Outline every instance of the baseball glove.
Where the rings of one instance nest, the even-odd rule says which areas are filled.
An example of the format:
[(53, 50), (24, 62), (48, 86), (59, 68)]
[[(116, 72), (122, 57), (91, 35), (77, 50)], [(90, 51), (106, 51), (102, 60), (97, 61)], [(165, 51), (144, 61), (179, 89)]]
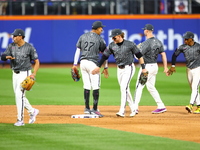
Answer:
[(27, 90), (27, 91), (31, 90), (31, 89), (35, 82), (35, 78), (32, 76), (27, 76), (21, 84), (21, 89), (23, 90)]
[(148, 76), (148, 72), (143, 73), (142, 71), (139, 78), (139, 83), (143, 85), (147, 82)]
[(172, 75), (175, 71), (176, 73), (176, 71), (175, 67), (171, 67), (168, 71), (168, 73), (167, 71), (168, 75)]
[(72, 68), (71, 71), (71, 75), (73, 80), (76, 82), (80, 80), (80, 76), (79, 72), (77, 68)]

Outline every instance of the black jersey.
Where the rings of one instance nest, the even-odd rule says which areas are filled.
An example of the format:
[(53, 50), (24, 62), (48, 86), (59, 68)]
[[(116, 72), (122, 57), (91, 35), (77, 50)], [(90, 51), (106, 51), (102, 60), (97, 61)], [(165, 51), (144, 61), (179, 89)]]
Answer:
[(162, 53), (163, 52), (164, 52), (163, 44), (162, 44), (160, 40), (159, 40), (154, 37), (152, 37), (141, 43), (140, 48), (141, 52), (143, 55), (143, 57), (145, 64), (150, 63), (157, 63), (158, 54)]
[(80, 36), (80, 37), (76, 45), (81, 51), (81, 55), (80, 59), (83, 60), (81, 59), (86, 59), (92, 61), (96, 64), (98, 63), (99, 57), (99, 52), (103, 52), (106, 48), (106, 44), (103, 38), (99, 35), (93, 32), (90, 32), (86, 33)]
[(108, 57), (109, 57), (112, 53), (116, 61), (116, 63), (118, 66), (123, 65), (128, 65), (134, 62), (134, 54), (139, 53), (139, 49), (137, 48), (136, 44), (130, 41), (126, 40), (124, 40), (123, 43), (117, 44), (113, 42), (110, 43), (107, 50), (104, 51), (104, 55)]
[(200, 44), (196, 42), (195, 42), (193, 46), (188, 46), (190, 45), (183, 44), (180, 46), (175, 50), (174, 54), (176, 57), (181, 53), (183, 53), (186, 60), (186, 66), (191, 69), (195, 68), (200, 66)]
[(38, 59), (38, 55), (35, 48), (30, 44), (26, 42), (25, 43), (25, 44), (20, 47), (19, 47), (14, 43), (9, 44), (5, 52), (3, 53), (7, 55), (7, 56), (11, 56), (16, 58), (11, 60), (10, 59), (10, 63), (12, 70), (22, 71), (26, 71), (31, 69), (32, 68), (32, 64), (31, 61), (37, 59)]

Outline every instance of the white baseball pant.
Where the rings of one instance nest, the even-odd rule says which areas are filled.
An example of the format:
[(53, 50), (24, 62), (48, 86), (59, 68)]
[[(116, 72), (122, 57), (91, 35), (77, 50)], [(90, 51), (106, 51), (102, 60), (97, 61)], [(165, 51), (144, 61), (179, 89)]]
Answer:
[(82, 76), (83, 84), (83, 88), (89, 90), (96, 90), (100, 88), (101, 81), (100, 78), (100, 74), (96, 74), (94, 75), (91, 73), (97, 66), (94, 62), (84, 59), (80, 61), (80, 67)]
[(17, 109), (17, 120), (19, 121), (23, 121), (24, 115), (24, 108), (26, 108), (28, 112), (28, 113), (32, 113), (34, 112), (34, 108), (30, 105), (29, 101), (26, 97), (25, 95), (25, 91), (23, 91), (22, 92), (21, 87), (20, 85), (23, 80), (28, 76), (31, 75), (31, 70), (27, 71), (20, 71), (20, 73), (16, 74), (13, 70), (13, 77), (12, 75), (13, 83), (13, 88), (15, 96), (15, 100)]
[(196, 105), (200, 105), (199, 93), (200, 79), (200, 67), (196, 67), (198, 68), (191, 69), (187, 68), (187, 75), (188, 81), (192, 91), (190, 100), (190, 104), (192, 104), (196, 103)]
[(159, 94), (155, 86), (156, 79), (156, 75), (158, 72), (158, 67), (157, 63), (153, 63), (149, 64), (146, 64), (145, 67), (149, 74), (148, 73), (148, 78), (146, 83), (145, 85), (141, 85), (139, 82), (139, 78), (142, 71), (141, 67), (140, 70), (139, 69), (136, 85), (136, 87), (134, 99), (135, 108), (137, 111), (139, 103), (141, 99), (143, 89), (145, 86), (146, 84), (147, 89), (151, 95), (154, 99), (157, 104), (157, 108), (160, 109), (165, 108), (165, 106), (161, 99)]
[(133, 76), (135, 72), (135, 68), (134, 64), (130, 65), (126, 65), (124, 69), (122, 69), (118, 68), (117, 71), (118, 82), (120, 86), (121, 96), (121, 103), (119, 113), (125, 114), (123, 113), (125, 113), (126, 102), (128, 102), (128, 104), (130, 108), (130, 109), (132, 113), (135, 109), (134, 110), (134, 105), (132, 97), (129, 86), (130, 86), (130, 83)]

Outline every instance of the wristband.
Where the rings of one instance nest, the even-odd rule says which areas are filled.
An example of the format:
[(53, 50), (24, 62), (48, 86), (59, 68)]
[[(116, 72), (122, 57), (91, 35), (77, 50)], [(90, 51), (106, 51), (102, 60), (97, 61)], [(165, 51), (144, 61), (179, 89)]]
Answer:
[(77, 64), (74, 64), (74, 66), (77, 66)]
[(104, 69), (108, 69), (108, 67), (104, 67)]
[(172, 67), (175, 67), (175, 65), (172, 65)]
[(142, 69), (145, 69), (145, 64), (141, 64)]

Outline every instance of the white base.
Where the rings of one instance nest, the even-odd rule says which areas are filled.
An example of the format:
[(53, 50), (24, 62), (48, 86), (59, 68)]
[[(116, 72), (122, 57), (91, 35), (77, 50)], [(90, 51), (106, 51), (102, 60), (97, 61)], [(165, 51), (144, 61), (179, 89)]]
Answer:
[(71, 118), (99, 118), (99, 116), (98, 115), (88, 114), (80, 114), (78, 115), (72, 115)]

